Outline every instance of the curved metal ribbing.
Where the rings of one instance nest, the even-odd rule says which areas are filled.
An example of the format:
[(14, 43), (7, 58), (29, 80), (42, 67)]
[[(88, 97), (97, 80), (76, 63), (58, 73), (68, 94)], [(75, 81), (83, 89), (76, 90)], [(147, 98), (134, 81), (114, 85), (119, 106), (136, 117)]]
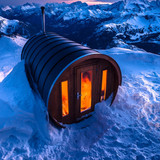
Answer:
[[(44, 59), (44, 60), (39, 63), (40, 64), (39, 66), (39, 70), (36, 70), (41, 72), (39, 72), (39, 76), (37, 77), (35, 77), (37, 83), (40, 83), (41, 77), (41, 76), (44, 77), (43, 73), (44, 74), (47, 75), (48, 72), (51, 67), (54, 66), (55, 63), (58, 62), (59, 58), (61, 58), (66, 55), (67, 55), (68, 51), (66, 50), (69, 49), (69, 54), (71, 50), (78, 50), (79, 48), (80, 47), (81, 50), (82, 48), (81, 46), (76, 46), (76, 44), (74, 47), (74, 43), (72, 44), (71, 42), (70, 44), (62, 45), (64, 46), (59, 46), (55, 48), (54, 47), (54, 52), (52, 51), (50, 52), (51, 54), (48, 53)], [(35, 73), (35, 75), (38, 75), (38, 74)], [(84, 49), (85, 49), (85, 47), (83, 48)], [(49, 65), (49, 69), (48, 67)]]
[(29, 50), (31, 46), (31, 44), (35, 42), (35, 39), (36, 41), (39, 37), (42, 38), (42, 36), (48, 38), (48, 36), (59, 36), (60, 38), (60, 36), (54, 33), (43, 33), (45, 34), (33, 35), (35, 36), (31, 37), (31, 39), (29, 39), (25, 45), (22, 50), (21, 59), (24, 59), (27, 54), (27, 50), (26, 52), (27, 48)]
[(52, 50), (59, 46), (64, 44), (65, 45), (71, 42), (67, 42), (65, 41), (64, 43), (63, 41), (59, 39), (60, 40), (56, 40), (56, 42), (60, 41), (63, 43), (61, 43), (57, 45), (53, 44), (53, 43), (48, 46), (46, 51), (46, 47), (42, 48), (41, 52), (40, 50), (41, 53), (37, 54), (32, 63), (31, 66), (33, 73), (34, 75), (37, 70), (38, 65), (42, 60), (43, 62), (43, 58), (45, 58), (45, 57), (49, 52), (50, 50), (52, 55)]
[[(76, 46), (71, 46), (67, 48), (64, 48), (64, 50), (59, 50), (61, 51), (54, 53), (56, 54), (49, 58), (46, 63), (44, 65), (42, 69), (40, 74), (39, 75), (38, 79), (38, 83), (42, 85), (43, 86), (45, 82), (45, 79), (43, 83), (42, 81), (42, 78), (41, 78), (44, 73), (46, 78), (47, 78), (47, 77), (51, 71), (54, 67), (56, 65), (59, 63), (60, 63), (61, 60), (73, 53), (75, 53), (79, 51), (90, 50), (86, 48), (79, 48)], [(49, 67), (51, 68), (47, 69), (47, 65), (51, 66)], [(61, 54), (61, 56), (58, 55)], [(57, 54), (58, 53), (60, 54)]]
[(48, 104), (48, 99), (51, 89), (56, 81), (60, 75), (64, 70), (64, 69), (78, 59), (85, 56), (96, 54), (101, 54), (99, 53), (72, 41), (53, 33), (42, 33), (44, 34), (34, 36), (29, 40), (27, 42), (24, 47), (22, 51), (21, 59), (25, 59), (26, 67), (29, 67), (29, 71), (32, 76), (45, 103)]
[[(29, 46), (30, 48), (30, 45), (33, 41), (34, 43), (34, 40), (38, 38), (40, 36), (41, 37), (43, 35), (35, 35), (30, 39), (29, 39), (25, 45), (22, 50), (21, 59), (24, 59), (26, 54), (26, 50), (27, 50)], [(48, 35), (46, 34), (45, 34), (46, 36)]]
[(33, 51), (32, 55), (31, 55), (29, 60), (31, 64), (31, 68), (32, 66), (33, 65), (35, 60), (36, 60), (37, 56), (40, 57), (37, 55), (43, 55), (43, 54), (46, 49), (47, 46), (47, 49), (50, 48), (51, 45), (52, 47), (53, 43), (64, 40), (64, 38), (59, 38), (58, 40), (52, 37), (52, 39), (48, 41), (46, 41), (38, 47), (35, 51), (35, 54)]
[(47, 35), (49, 36), (44, 35), (42, 36), (41, 36), (34, 40), (29, 46), (26, 50), (25, 53), (25, 57), (24, 57), (26, 61), (27, 61), (30, 54), (32, 54), (32, 53), (34, 49), (34, 48), (38, 47), (41, 43), (41, 42), (46, 40), (46, 41), (51, 37), (56, 37), (58, 36)]
[[(57, 62), (51, 70), (50, 68), (50, 70), (44, 81), (42, 90), (43, 95), (42, 96), (46, 102), (48, 98), (48, 90), (49, 92), (52, 85), (54, 83), (49, 80), (51, 79), (56, 79), (59, 75), (60, 77), (60, 74), (65, 67), (70, 64), (73, 63), (74, 60), (80, 57), (87, 56), (91, 54), (97, 54), (97, 52), (93, 52), (92, 50), (88, 49), (84, 50), (78, 50), (74, 52), (73, 52), (70, 54), (61, 59), (58, 63)], [(63, 64), (63, 66), (59, 66), (59, 64)]]
[(35, 35), (31, 37), (32, 38), (28, 40), (22, 50), (21, 57), (21, 59), (24, 59), (24, 55), (25, 51), (34, 38), (36, 38), (36, 35)]
[[(57, 48), (61, 48), (62, 50), (67, 48), (63, 48), (64, 47), (71, 48), (69, 47), (73, 47), (74, 43), (72, 42), (63, 42), (65, 43), (61, 43), (53, 47), (47, 51), (46, 52), (45, 54), (41, 54), (39, 57), (39, 59), (37, 58), (38, 59), (36, 64), (37, 65), (33, 67), (32, 70), (34, 75), (36, 74), (37, 70), (40, 70), (41, 73), (42, 71), (42, 70), (46, 64), (46, 63), (43, 62), (49, 61), (49, 58), (51, 58), (51, 56), (55, 56), (53, 54), (53, 48), (55, 52), (57, 49)], [(80, 44), (75, 44), (75, 46), (77, 46)], [(38, 82), (39, 78), (39, 76), (37, 79)], [(37, 69), (38, 65), (40, 67)], [(41, 65), (38, 64), (42, 63), (41, 64)], [(62, 46), (60, 45), (63, 45), (63, 47)]]
[[(88, 49), (81, 49), (77, 50), (77, 48), (73, 51), (72, 52), (70, 48), (67, 52), (69, 52), (69, 54), (65, 54), (64, 56), (65, 50), (61, 52), (63, 53), (62, 54), (63, 56), (61, 57), (60, 58), (57, 54), (54, 58), (53, 60), (53, 58), (49, 60), (51, 61), (47, 62), (50, 67), (48, 70), (47, 67), (44, 66), (42, 70), (38, 80), (40, 81), (36, 82), (42, 87), (38, 88), (42, 91), (42, 94), (44, 90), (44, 86), (46, 82), (46, 81), (50, 74), (57, 64), (59, 64), (59, 68), (61, 68), (60, 65), (61, 67), (60, 63), (61, 65), (61, 60), (67, 58), (65, 57), (70, 56), (68, 55), (73, 53), (77, 54), (75, 53), (79, 51), (90, 50)], [(59, 61), (56, 61), (55, 63), (54, 59), (58, 60)], [(61, 66), (65, 67), (64, 64)], [(83, 54), (82, 52), (81, 55)]]
[[(31, 48), (30, 55), (29, 54), (27, 58), (26, 56), (26, 61), (30, 61), (31, 63), (31, 60), (30, 60), (33, 55), (35, 55), (34, 52), (38, 50), (40, 47), (38, 46), (43, 46), (45, 44), (48, 45), (53, 43), (54, 41), (55, 43), (55, 37), (51, 36), (49, 37), (46, 38), (46, 37), (40, 40)], [(47, 44), (46, 43), (47, 41)]]

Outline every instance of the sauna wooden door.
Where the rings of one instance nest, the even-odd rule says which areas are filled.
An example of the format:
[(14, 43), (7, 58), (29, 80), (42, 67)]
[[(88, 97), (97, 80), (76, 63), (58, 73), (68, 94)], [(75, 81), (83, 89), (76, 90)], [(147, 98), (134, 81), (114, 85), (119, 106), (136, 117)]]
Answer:
[(96, 77), (96, 66), (92, 65), (93, 66), (87, 66), (81, 67), (77, 69), (76, 70), (76, 85), (75, 89), (76, 97), (76, 117), (81, 117), (81, 116), (90, 112), (94, 110), (94, 103), (95, 91), (96, 85), (95, 87)]

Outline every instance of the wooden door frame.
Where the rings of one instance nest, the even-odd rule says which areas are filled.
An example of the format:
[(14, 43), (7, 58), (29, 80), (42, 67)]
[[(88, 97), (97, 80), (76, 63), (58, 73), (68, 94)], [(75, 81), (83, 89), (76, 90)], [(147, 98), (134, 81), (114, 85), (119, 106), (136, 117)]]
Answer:
[(105, 101), (109, 96), (111, 88), (112, 87), (108, 85), (108, 84), (112, 84), (111, 81), (112, 81), (112, 77), (110, 71), (111, 73), (111, 67), (110, 66), (106, 66), (106, 64), (102, 64), (104, 63), (100, 64), (99, 72), (100, 70), (99, 76), (100, 80), (99, 83), (100, 81), (99, 86), (100, 86), (99, 95), (99, 101), (100, 103), (101, 92), (102, 82), (102, 78), (103, 70), (107, 70), (107, 84), (106, 92), (106, 96)]
[[(75, 110), (75, 117), (78, 118), (82, 117), (82, 116), (87, 114), (93, 111), (94, 111), (94, 103), (95, 105), (94, 100), (96, 87), (94, 87), (96, 82), (95, 78), (96, 76), (96, 67), (98, 67), (94, 64), (90, 63), (86, 64), (85, 64), (78, 67), (75, 67), (75, 76), (76, 74), (75, 79), (75, 107), (76, 105)], [(78, 91), (81, 95), (81, 73), (86, 71), (90, 71), (88, 70), (92, 70), (92, 89), (91, 104), (91, 108), (86, 110), (82, 112), (80, 110), (80, 102), (81, 98), (80, 97), (78, 101), (77, 98), (77, 93)]]

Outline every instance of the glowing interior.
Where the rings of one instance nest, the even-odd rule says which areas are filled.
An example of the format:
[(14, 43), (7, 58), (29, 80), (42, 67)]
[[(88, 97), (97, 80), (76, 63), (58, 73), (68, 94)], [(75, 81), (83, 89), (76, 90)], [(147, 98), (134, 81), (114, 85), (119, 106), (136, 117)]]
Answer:
[(103, 70), (102, 75), (102, 81), (101, 94), (101, 101), (106, 99), (106, 95), (107, 83), (107, 70)]
[(62, 115), (65, 116), (69, 114), (69, 106), (68, 91), (68, 81), (63, 81), (62, 83), (61, 81), (61, 86), (62, 100)]
[(81, 107), (81, 112), (82, 112), (90, 108), (91, 108), (92, 91), (92, 71), (85, 71), (87, 72), (82, 72), (81, 75), (81, 105), (80, 109)]

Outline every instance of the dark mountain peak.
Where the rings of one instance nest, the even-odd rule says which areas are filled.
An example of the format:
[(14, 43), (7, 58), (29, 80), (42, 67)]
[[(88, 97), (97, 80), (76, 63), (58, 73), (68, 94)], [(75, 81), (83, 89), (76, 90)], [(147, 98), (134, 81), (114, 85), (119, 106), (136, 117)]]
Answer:
[(149, 4), (149, 1), (147, 0), (124, 0), (125, 4), (135, 4), (133, 3), (138, 4)]
[(114, 11), (115, 10), (116, 11), (120, 11), (124, 9), (124, 5), (125, 5), (124, 1), (119, 1), (112, 4), (113, 5), (108, 6), (109, 10)]
[(160, 0), (156, 0), (156, 3), (159, 7), (160, 5)]
[(27, 10), (31, 10), (36, 8), (37, 6), (35, 4), (31, 3), (27, 3), (29, 2), (26, 3), (20, 7), (22, 10), (26, 11)]
[(69, 5), (74, 6), (88, 6), (88, 4), (86, 3), (84, 3), (80, 1), (77, 1), (72, 3)]
[(26, 3), (22, 5), (25, 6), (31, 6), (34, 5), (29, 3), (29, 2)]

